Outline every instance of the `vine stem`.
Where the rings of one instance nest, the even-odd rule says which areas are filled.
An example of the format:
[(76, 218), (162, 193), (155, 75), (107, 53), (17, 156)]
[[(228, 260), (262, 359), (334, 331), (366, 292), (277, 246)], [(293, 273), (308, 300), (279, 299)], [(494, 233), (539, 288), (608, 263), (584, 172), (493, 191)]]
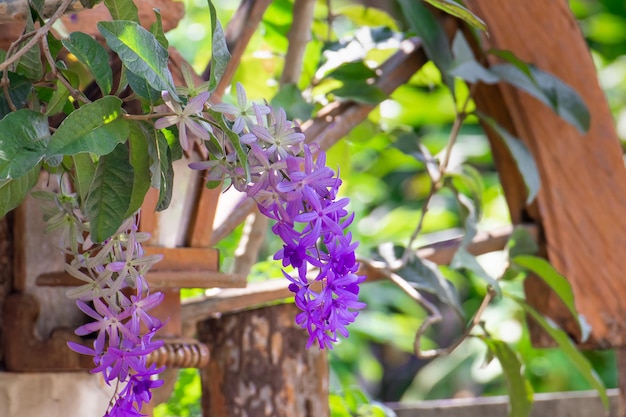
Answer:
[(52, 26), (65, 12), (70, 5), (75, 0), (64, 0), (56, 11), (45, 24), (38, 29), (32, 32), (32, 35), (28, 34), (24, 35), (14, 42), (11, 46), (19, 44), (27, 35), (31, 37), (29, 41), (14, 54), (7, 58), (4, 62), (0, 63), (0, 71), (3, 71), (18, 60), (44, 36), (48, 33)]
[(424, 320), (416, 333), (414, 343), (414, 352), (420, 359), (432, 359), (444, 355), (448, 355), (453, 351), (468, 337), (469, 337), (473, 329), (478, 325), (482, 325), (481, 317), (495, 295), (495, 291), (493, 288), (489, 287), (488, 291), (469, 324), (461, 335), (451, 344), (444, 348), (432, 349), (424, 351), (421, 350), (421, 339), (428, 329), (433, 325), (441, 321), (441, 314), (436, 315), (432, 314)]
[(123, 114), (123, 117), (130, 120), (147, 121), (157, 118), (159, 118), (169, 116), (174, 116), (177, 114), (173, 112), (169, 112), (167, 113), (152, 113), (140, 115), (134, 114)]
[(83, 93), (72, 86), (62, 73), (58, 72), (54, 58), (51, 53), (49, 47), (46, 37), (41, 37), (41, 44), (44, 55), (49, 64), (52, 74), (67, 88), (71, 95), (74, 99), (79, 100), (85, 104), (92, 103)]
[(471, 333), (474, 328), (482, 323), (481, 317), (495, 295), (495, 290), (489, 286), (488, 291), (470, 322), (461, 335), (451, 344), (444, 348), (432, 349), (424, 351), (421, 350), (421, 339), (432, 326), (442, 321), (443, 317), (438, 307), (426, 298), (406, 280), (394, 272), (395, 269), (401, 267), (401, 265), (396, 265), (392, 268), (385, 262), (371, 260), (359, 258), (358, 261), (370, 268), (375, 269), (396, 285), (422, 307), (428, 314), (416, 332), (414, 342), (414, 352), (416, 356), (422, 359), (432, 359), (440, 356), (449, 354), (459, 346)]
[(430, 170), (426, 170), (431, 179), (431, 185), (428, 196), (424, 202), (418, 223), (410, 237), (406, 248), (401, 259), (402, 265), (406, 265), (413, 253), (411, 249), (423, 227), (424, 220), (429, 208), (430, 203), (435, 194), (443, 187), (443, 183), (445, 179), (445, 174), (449, 164), (453, 146), (455, 145), (463, 123), (468, 115), (467, 109), (474, 91), (474, 85), (472, 85), (467, 95), (460, 108), (456, 110), (456, 116), (451, 129), (449, 140), (447, 144), (443, 161), (439, 166), (438, 174), (434, 175)]

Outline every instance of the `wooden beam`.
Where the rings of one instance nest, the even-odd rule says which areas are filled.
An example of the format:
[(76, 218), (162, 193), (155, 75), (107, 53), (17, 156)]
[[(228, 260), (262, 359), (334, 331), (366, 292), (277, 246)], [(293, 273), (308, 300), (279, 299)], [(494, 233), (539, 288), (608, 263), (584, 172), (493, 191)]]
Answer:
[[(267, 303), (274, 302), (293, 297), (293, 293), (288, 288), (289, 282), (284, 279), (280, 279), (248, 284), (246, 288), (237, 289), (233, 288), (218, 290), (214, 295), (193, 299), (183, 300), (182, 317), (183, 322), (196, 321), (225, 313), (244, 310)], [(474, 255), (478, 255), (503, 249), (513, 230), (513, 226), (506, 226), (490, 232), (479, 232), (467, 249)], [(425, 246), (417, 251), (418, 256), (441, 265), (448, 264), (462, 241), (461, 236), (449, 240), (438, 242)], [(385, 277), (377, 271), (363, 266), (358, 272), (367, 276), (366, 283), (381, 280)], [(537, 228), (531, 224), (524, 227), (536, 238)]]

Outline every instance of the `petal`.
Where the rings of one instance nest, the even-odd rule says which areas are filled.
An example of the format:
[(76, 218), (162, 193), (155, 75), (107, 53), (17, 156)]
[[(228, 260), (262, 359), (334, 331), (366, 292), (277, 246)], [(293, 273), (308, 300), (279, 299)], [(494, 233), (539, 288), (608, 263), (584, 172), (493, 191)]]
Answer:
[(245, 110), (247, 107), (247, 96), (244, 88), (242, 84), (238, 82), (236, 84), (236, 89), (237, 101), (239, 106), (241, 110)]
[(154, 125), (156, 129), (162, 129), (173, 125), (178, 123), (180, 119), (180, 117), (176, 115), (168, 115), (170, 116), (165, 116), (157, 120), (156, 120)]
[(229, 115), (234, 115), (239, 114), (239, 110), (234, 106), (230, 104), (226, 103), (220, 103), (216, 104), (212, 104), (210, 107), (211, 110), (221, 113)]
[(168, 91), (163, 91), (162, 93), (162, 97), (165, 103), (171, 110), (177, 114), (182, 114), (183, 110), (179, 103), (173, 100), (171, 96)]

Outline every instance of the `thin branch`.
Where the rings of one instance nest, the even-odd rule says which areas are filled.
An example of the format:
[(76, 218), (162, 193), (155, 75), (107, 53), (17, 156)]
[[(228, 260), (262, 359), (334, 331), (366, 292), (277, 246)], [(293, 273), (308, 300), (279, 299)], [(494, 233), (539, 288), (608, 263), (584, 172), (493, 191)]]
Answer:
[(248, 276), (252, 267), (257, 261), (258, 255), (263, 243), (267, 229), (268, 223), (268, 218), (257, 211), (250, 214), (247, 219), (239, 245), (235, 252), (235, 257), (233, 271), (234, 274)]
[(297, 84), (300, 78), (306, 47), (311, 38), (311, 31), (314, 14), (315, 0), (295, 0), (293, 11), (293, 17), (290, 30), (288, 34), (288, 47), (283, 70), (280, 80), (280, 85), (291, 84)]
[(440, 178), (443, 178), (451, 157), (452, 149), (455, 144), (459, 134), (463, 123), (468, 114), (467, 113), (467, 108), (470, 102), (474, 92), (476, 83), (471, 86), (470, 90), (461, 107), (461, 108), (456, 111), (456, 115), (451, 131), (450, 135), (450, 139), (447, 145), (443, 161), (440, 166)]
[(165, 113), (151, 113), (139, 115), (135, 114), (123, 114), (123, 117), (130, 120), (149, 121), (153, 119), (158, 118), (169, 116), (173, 116), (177, 114), (173, 112), (167, 112)]
[(82, 102), (85, 104), (91, 103), (91, 101), (80, 91), (72, 86), (61, 72), (57, 69), (55, 60), (50, 51), (47, 39), (46, 37), (41, 37), (41, 46), (45, 57), (50, 67), (52, 73), (67, 89), (70, 93), (73, 98)]
[(411, 248), (417, 237), (421, 232), (426, 215), (429, 209), (430, 202), (439, 189), (439, 182), (431, 178), (431, 186), (427, 197), (423, 204), (418, 223), (412, 234), (409, 239), (406, 250), (404, 252), (401, 261), (402, 261), (402, 265), (406, 265), (410, 259), (412, 255)]
[(441, 356), (450, 354), (453, 351), (468, 337), (475, 326), (480, 324), (482, 315), (487, 307), (493, 299), (495, 292), (492, 288), (489, 288), (478, 309), (469, 324), (461, 335), (450, 345), (444, 348), (432, 349), (424, 351), (421, 350), (421, 339), (429, 328), (433, 325), (441, 321), (441, 315), (433, 315), (428, 317), (423, 321), (415, 335), (414, 346), (414, 352), (416, 356), (422, 359), (432, 359)]
[(444, 185), (445, 177), (453, 147), (457, 140), (463, 123), (467, 116), (467, 108), (471, 100), (474, 87), (472, 86), (468, 94), (460, 108), (456, 111), (456, 115), (445, 151), (444, 159), (440, 165), (437, 173), (433, 173), (428, 168), (426, 171), (430, 177), (431, 182), (431, 186), (427, 197), (423, 204), (419, 220), (417, 225), (409, 239), (406, 249), (402, 257), (402, 262), (404, 266), (411, 257), (412, 253), (410, 249), (417, 238), (422, 229), (424, 220), (433, 197)]
[[(0, 71), (3, 71), (19, 59), (31, 48), (36, 45), (42, 37), (46, 36), (54, 23), (64, 14), (66, 10), (74, 0), (63, 0), (63, 1), (57, 10), (43, 26), (33, 32), (31, 39), (14, 54), (6, 58), (4, 62), (0, 63)], [(12, 48), (14, 44), (18, 44), (23, 40), (22, 37), (11, 45)]]

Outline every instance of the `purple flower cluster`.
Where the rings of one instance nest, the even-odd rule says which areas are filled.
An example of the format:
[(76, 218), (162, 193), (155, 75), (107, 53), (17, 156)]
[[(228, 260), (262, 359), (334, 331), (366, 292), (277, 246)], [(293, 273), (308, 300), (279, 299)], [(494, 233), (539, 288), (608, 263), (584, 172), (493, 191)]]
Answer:
[[(122, 417), (141, 416), (140, 409), (151, 400), (151, 389), (161, 386), (164, 382), (156, 378), (164, 369), (147, 364), (148, 355), (163, 345), (163, 340), (153, 340), (156, 332), (165, 324), (147, 312), (162, 302), (164, 296), (161, 292), (150, 293), (145, 275), (149, 268), (161, 259), (161, 255), (145, 256), (141, 243), (150, 235), (138, 232), (134, 216), (123, 225), (118, 232), (94, 250), (76, 256), (66, 270), (87, 283), (70, 291), (69, 296), (75, 297), (79, 309), (94, 320), (77, 328), (75, 333), (80, 336), (97, 333), (92, 348), (71, 342), (67, 344), (77, 352), (93, 356), (95, 366), (91, 373), (101, 373), (108, 384), (114, 381), (127, 384), (116, 395), (105, 417)], [(86, 301), (93, 303), (92, 307)], [(80, 270), (87, 271), (88, 275)]]
[(54, 207), (48, 208), (48, 230), (61, 229), (63, 251), (73, 256), (72, 261), (66, 265), (66, 272), (85, 283), (68, 291), (67, 296), (76, 299), (77, 307), (92, 320), (76, 329), (75, 333), (80, 336), (96, 334), (92, 347), (68, 341), (69, 347), (79, 353), (93, 356), (95, 366), (91, 373), (101, 373), (108, 385), (115, 380), (117, 385), (126, 383), (120, 391), (116, 393), (106, 414), (107, 417), (122, 417), (141, 416), (140, 409), (151, 400), (151, 389), (161, 386), (164, 382), (157, 379), (157, 375), (165, 369), (146, 364), (148, 355), (163, 345), (163, 341), (154, 340), (155, 333), (165, 324), (147, 313), (164, 299), (161, 292), (151, 293), (144, 277), (149, 268), (161, 259), (161, 255), (145, 256), (141, 243), (150, 237), (147, 233), (138, 233), (135, 215), (127, 220), (114, 236), (97, 245), (84, 236), (87, 227), (77, 207), (76, 199), (70, 195), (39, 194), (55, 202)]
[[(290, 282), (289, 288), (295, 295), (295, 303), (302, 311), (296, 318), (296, 322), (310, 333), (308, 348), (316, 341), (320, 348), (331, 348), (338, 335), (348, 336), (346, 326), (354, 321), (363, 303), (358, 301), (359, 284), (366, 278), (357, 274), (358, 266), (354, 253), (358, 243), (353, 243), (351, 233), (346, 231), (355, 216), (346, 210), (349, 198), (336, 199), (341, 181), (326, 164), (325, 154), (316, 147), (304, 143), (304, 136), (287, 117), (283, 109), (272, 110), (268, 105), (248, 104), (243, 86), (237, 84), (237, 106), (225, 104), (211, 105), (214, 115), (221, 116), (239, 140), (239, 145), (228, 140), (229, 134), (217, 135), (220, 122), (214, 125), (211, 133), (222, 149), (211, 160), (189, 164), (191, 168), (207, 170), (209, 182), (229, 179), (234, 187), (255, 199), (261, 213), (276, 221), (271, 230), (284, 241), (283, 247), (273, 258), (282, 261), (283, 268), (292, 267), (298, 276), (292, 276), (284, 268), (283, 273)], [(247, 157), (243, 161), (235, 146), (241, 146)]]
[(304, 147), (304, 157), (288, 156), (287, 161), (286, 177), (281, 178), (272, 192), (280, 196), (280, 200), (267, 200), (259, 202), (260, 211), (277, 222), (271, 229), (284, 241), (282, 249), (274, 255), (274, 259), (281, 260), (284, 267), (291, 266), (297, 271), (297, 278), (283, 271), (286, 278), (291, 282), (289, 289), (295, 293), (295, 303), (303, 311), (296, 316), (296, 322), (308, 331), (310, 336), (307, 348), (316, 341), (321, 348), (332, 348), (332, 342), (337, 342), (337, 335), (349, 336), (346, 326), (355, 320), (357, 313), (365, 304), (358, 301), (359, 285), (366, 277), (357, 274), (358, 266), (354, 255), (358, 243), (353, 243), (351, 233), (345, 231), (355, 217), (345, 209), (349, 202), (348, 198), (336, 199), (337, 192), (342, 180), (334, 176), (334, 171), (325, 166), (325, 155), (320, 151), (315, 162), (310, 147)]

